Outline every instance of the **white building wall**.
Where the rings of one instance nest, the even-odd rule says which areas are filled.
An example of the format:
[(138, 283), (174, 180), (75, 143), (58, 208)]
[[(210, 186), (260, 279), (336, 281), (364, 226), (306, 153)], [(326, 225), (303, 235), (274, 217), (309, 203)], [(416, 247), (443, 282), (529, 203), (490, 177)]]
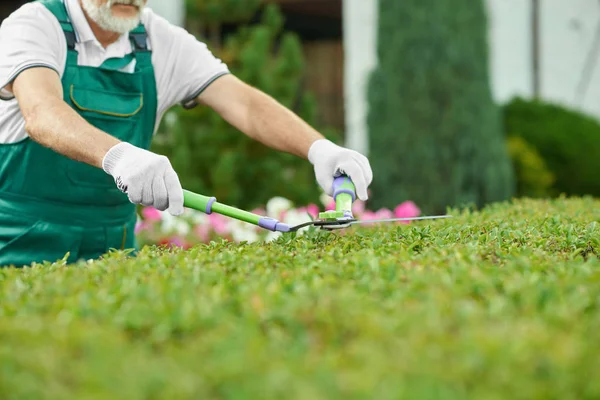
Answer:
[(367, 108), (366, 95), (368, 79), (370, 73), (377, 63), (376, 47), (377, 43), (376, 39), (378, 18), (377, 0), (343, 0), (343, 25), (345, 64), (345, 76), (344, 80), (345, 100), (346, 146), (366, 154), (368, 150), (368, 141), (366, 120), (367, 116)]
[[(596, 33), (600, 19), (600, 0), (541, 0), (542, 62), (541, 72), (542, 80), (542, 97), (571, 106), (600, 118), (600, 51), (600, 43), (594, 43)], [(593, 66), (591, 71), (591, 79), (584, 91), (580, 92), (579, 87), (582, 80), (587, 59), (590, 53), (593, 57)]]
[[(540, 0), (540, 94), (543, 99), (581, 110), (600, 119), (600, 37), (596, 39), (600, 24), (600, 0)], [(488, 9), (490, 54), (490, 79), (495, 100), (501, 104), (518, 95), (529, 99), (533, 93), (533, 81), (531, 35), (531, 0), (486, 0)], [(368, 76), (376, 64), (377, 0), (344, 0), (344, 29), (346, 73), (345, 83), (347, 138), (346, 146), (368, 154), (366, 117), (367, 113), (366, 86)], [(582, 86), (590, 53), (592, 58), (590, 79)]]
[(148, 0), (147, 6), (161, 16), (166, 19), (173, 24), (179, 26), (183, 26), (184, 22), (185, 13), (184, 0)]
[(509, 101), (513, 96), (531, 97), (533, 88), (533, 78), (531, 60), (531, 30), (530, 26), (531, 16), (531, 0), (487, 0), (488, 24), (489, 24), (488, 39), (490, 44), (489, 55), (490, 78), (495, 100), (502, 103)]

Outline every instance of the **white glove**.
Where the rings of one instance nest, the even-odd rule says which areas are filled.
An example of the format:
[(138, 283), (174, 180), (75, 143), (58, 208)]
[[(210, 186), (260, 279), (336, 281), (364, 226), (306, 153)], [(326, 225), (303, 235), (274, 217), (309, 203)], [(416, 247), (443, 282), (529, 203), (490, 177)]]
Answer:
[(176, 216), (183, 213), (183, 191), (179, 179), (168, 158), (132, 145), (126, 142), (121, 142), (110, 149), (105, 156), (102, 163), (103, 170), (114, 178), (119, 189), (126, 194), (132, 203), (150, 206), (162, 211), (168, 209), (170, 214)]
[(368, 199), (367, 189), (373, 180), (373, 175), (369, 161), (365, 156), (353, 150), (341, 147), (326, 139), (319, 139), (312, 144), (308, 153), (308, 159), (314, 168), (317, 181), (328, 196), (333, 196), (333, 184), (334, 178), (344, 174), (349, 176), (355, 185), (357, 195), (360, 200), (365, 201)]

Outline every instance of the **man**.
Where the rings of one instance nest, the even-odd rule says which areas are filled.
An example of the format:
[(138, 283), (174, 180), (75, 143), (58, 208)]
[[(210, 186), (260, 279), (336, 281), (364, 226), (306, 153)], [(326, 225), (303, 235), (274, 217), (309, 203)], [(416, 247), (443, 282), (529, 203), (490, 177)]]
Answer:
[(359, 199), (366, 200), (372, 174), (368, 160), (361, 154), (335, 145), (270, 97), (240, 81), (200, 42), (181, 28), (172, 25), (146, 7), (147, 0), (41, 0), (24, 5), (5, 20), (0, 28), (0, 265), (25, 266), (34, 262), (55, 261), (70, 253), (68, 261), (97, 258), (111, 249), (135, 249), (134, 227), (136, 221), (135, 204), (152, 206), (176, 216), (183, 213), (183, 194), (180, 182), (168, 159), (147, 150), (164, 111), (176, 104), (193, 107), (199, 104), (210, 107), (248, 136), (270, 147), (305, 158), (313, 165), (317, 183), (330, 195), (333, 177), (343, 171), (353, 179)]

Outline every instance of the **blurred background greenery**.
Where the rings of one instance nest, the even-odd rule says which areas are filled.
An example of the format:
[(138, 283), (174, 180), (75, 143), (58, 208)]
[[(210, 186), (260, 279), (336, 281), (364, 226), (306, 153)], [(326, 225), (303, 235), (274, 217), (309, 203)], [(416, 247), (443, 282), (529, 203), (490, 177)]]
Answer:
[[(569, 104), (554, 102), (539, 95), (539, 86), (532, 96), (516, 96), (505, 103), (494, 100), (490, 72), (490, 47), (488, 39), (490, 24), (489, 1), (379, 0), (377, 16), (377, 67), (372, 71), (364, 95), (368, 103), (369, 156), (374, 172), (369, 208), (392, 207), (406, 200), (412, 200), (426, 213), (444, 212), (446, 207), (468, 205), (479, 207), (516, 196), (553, 197), (563, 194), (599, 196), (600, 125), (597, 118)], [(249, 0), (186, 0), (184, 25), (230, 67), (231, 71), (245, 81), (273, 96), (335, 142), (343, 145), (348, 140), (344, 92), (343, 1)], [(272, 197), (283, 196), (298, 204), (317, 203), (320, 193), (311, 165), (304, 160), (272, 150), (251, 140), (228, 124), (212, 110), (202, 107), (186, 110), (176, 106), (166, 114), (153, 146), (154, 150), (171, 157), (185, 188), (218, 198), (222, 202), (249, 209), (263, 205)], [(3, 1), (0, 9), (2, 19), (26, 1)], [(531, 0), (532, 6), (539, 7), (536, 0)], [(534, 68), (540, 62), (534, 57)]]
[[(246, 208), (254, 208), (265, 204), (271, 197), (284, 196), (299, 204), (318, 203), (320, 194), (311, 165), (303, 159), (271, 149), (249, 138), (225, 121), (211, 109), (199, 106), (189, 110), (178, 107), (171, 110), (162, 123), (152, 149), (169, 157), (180, 176), (183, 185), (193, 191), (215, 196), (222, 202)], [(260, 0), (243, 0), (211, 1), (187, 1), (188, 26), (195, 34), (208, 42), (212, 51), (227, 64), (232, 73), (244, 81), (270, 95), (292, 110), (331, 140), (339, 142), (343, 139), (339, 127), (317, 115), (318, 102), (313, 92), (305, 87), (306, 57), (298, 34), (284, 30), (284, 17), (279, 7), (273, 3), (263, 5)], [(224, 34), (228, 24), (240, 24), (237, 28)], [(202, 28), (198, 27), (198, 21), (213, 21)], [(260, 12), (255, 24), (252, 19)]]

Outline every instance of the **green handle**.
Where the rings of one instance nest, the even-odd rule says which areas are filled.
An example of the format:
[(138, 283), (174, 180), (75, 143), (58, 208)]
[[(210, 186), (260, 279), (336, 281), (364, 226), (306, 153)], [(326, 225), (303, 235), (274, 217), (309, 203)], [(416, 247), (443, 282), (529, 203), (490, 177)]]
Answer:
[(217, 202), (215, 197), (210, 197), (184, 190), (184, 207), (194, 209), (209, 214), (214, 212), (223, 215), (256, 225), (262, 228), (278, 232), (290, 232), (290, 226), (275, 219), (263, 216)]
[(352, 204), (357, 198), (355, 186), (350, 178), (345, 174), (334, 179), (333, 186), (333, 195), (336, 205), (336, 210), (324, 212), (319, 214), (320, 219), (348, 219), (346, 218), (354, 219), (352, 213)]
[(347, 212), (351, 212), (353, 202), (357, 199), (355, 186), (349, 176), (343, 175), (335, 179), (333, 185), (333, 197), (336, 203), (336, 211)]
[(184, 205), (185, 207), (201, 211), (207, 214), (214, 212), (250, 223), (257, 225), (262, 217), (259, 215), (243, 210), (217, 202), (215, 197), (210, 197), (184, 190)]

